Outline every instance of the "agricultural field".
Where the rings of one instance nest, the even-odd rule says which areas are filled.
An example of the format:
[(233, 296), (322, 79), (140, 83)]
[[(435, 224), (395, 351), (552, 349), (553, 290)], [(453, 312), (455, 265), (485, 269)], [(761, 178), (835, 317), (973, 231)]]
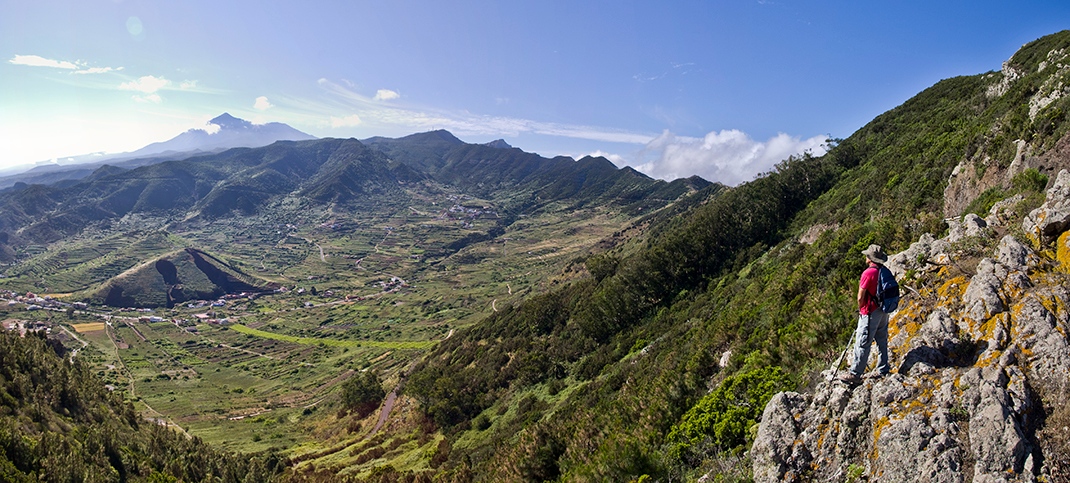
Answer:
[(585, 273), (582, 262), (595, 245), (632, 226), (636, 218), (607, 207), (584, 209), (548, 206), (503, 223), (501, 201), (473, 198), (438, 186), (413, 187), (405, 205), (366, 203), (339, 208), (286, 199), (253, 216), (213, 221), (185, 221), (175, 217), (131, 217), (87, 229), (80, 235), (40, 249), (20, 263), (5, 268), (0, 288), (52, 296), (66, 302), (82, 299), (105, 282), (183, 248), (196, 247), (247, 274), (282, 286), (276, 293), (180, 304), (173, 307), (135, 310), (92, 306), (85, 310), (47, 311), (33, 314), (71, 333), (67, 345), (92, 364), (108, 385), (135, 403), (142, 415), (231, 450), (256, 451), (275, 447), (317, 451), (325, 422), (337, 408), (336, 386), (360, 371), (378, 371), (389, 391), (401, 382), (403, 372), (440, 341), (485, 316)]

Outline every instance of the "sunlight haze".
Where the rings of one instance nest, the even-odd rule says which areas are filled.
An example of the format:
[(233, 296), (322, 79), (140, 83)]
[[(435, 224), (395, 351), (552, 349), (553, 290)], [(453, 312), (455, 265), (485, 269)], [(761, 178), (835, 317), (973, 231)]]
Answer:
[(155, 1), (3, 2), (0, 32), (0, 169), (95, 153), (122, 153), (173, 137), (224, 112), (256, 123), (281, 122), (317, 137), (395, 137), (435, 129), (447, 129), (469, 143), (502, 138), (515, 147), (547, 156), (598, 154), (663, 180), (694, 175), (731, 184), (746, 181), (791, 154), (824, 152), (825, 139), (846, 137), (877, 115), (941, 79), (996, 70), (1021, 44), (1066, 27), (1070, 7), (1061, 2), (938, 2), (782, 2), (761, 0), (701, 2), (391, 2), (384, 4), (348, 2), (161, 2)]

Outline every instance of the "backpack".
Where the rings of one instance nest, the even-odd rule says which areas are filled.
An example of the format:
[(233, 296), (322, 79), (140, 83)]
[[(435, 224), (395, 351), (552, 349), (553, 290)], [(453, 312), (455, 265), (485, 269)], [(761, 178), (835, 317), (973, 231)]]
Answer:
[(878, 280), (876, 292), (876, 298), (883, 312), (890, 313), (897, 310), (900, 298), (899, 286), (893, 274), (887, 267), (880, 265), (878, 268)]

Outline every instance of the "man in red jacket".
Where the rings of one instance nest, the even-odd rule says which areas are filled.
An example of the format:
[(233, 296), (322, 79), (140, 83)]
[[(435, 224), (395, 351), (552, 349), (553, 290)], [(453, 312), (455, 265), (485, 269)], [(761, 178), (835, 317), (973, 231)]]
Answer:
[(888, 354), (888, 315), (882, 311), (876, 297), (878, 281), (879, 267), (887, 262), (888, 258), (879, 245), (871, 245), (861, 253), (867, 258), (868, 266), (861, 274), (857, 296), (859, 315), (855, 336), (853, 359), (849, 372), (839, 377), (842, 381), (851, 384), (859, 383), (867, 365), (870, 353), (871, 343), (876, 342), (879, 356), (877, 368), (880, 377), (890, 373)]

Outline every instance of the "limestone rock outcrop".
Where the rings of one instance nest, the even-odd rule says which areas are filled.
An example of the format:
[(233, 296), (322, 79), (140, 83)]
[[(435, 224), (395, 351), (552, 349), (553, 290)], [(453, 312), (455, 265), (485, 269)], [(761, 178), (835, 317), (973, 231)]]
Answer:
[(1070, 228), (1070, 172), (1064, 170), (1059, 173), (1053, 186), (1048, 189), (1046, 201), (1042, 206), (1030, 212), (1023, 222), (1022, 228), (1029, 236), (1034, 237), (1042, 244), (1052, 243), (1061, 234)]
[(1070, 174), (1062, 171), (1042, 207), (1033, 211), (1022, 225), (1027, 234), (1040, 234), (1036, 240), (1022, 240), (1012, 235), (988, 242), (988, 255), (967, 260), (954, 249), (955, 243), (973, 237), (991, 237), (1004, 218), (1000, 212), (1010, 204), (996, 205), (987, 220), (971, 215), (950, 230), (948, 238), (922, 237), (907, 250), (891, 256), (888, 265), (900, 278), (909, 271), (918, 276), (890, 322), (889, 343), (895, 372), (888, 376), (867, 378), (855, 387), (836, 380), (831, 369), (809, 395), (789, 392), (776, 395), (766, 406), (751, 453), (755, 481), (840, 481), (865, 476), (871, 481), (980, 482), (1062, 481), (1070, 476), (1046, 463), (1054, 458), (1041, 430), (1054, 407), (1065, 407), (1070, 382), (1070, 270), (1047, 246), (1070, 229)]

